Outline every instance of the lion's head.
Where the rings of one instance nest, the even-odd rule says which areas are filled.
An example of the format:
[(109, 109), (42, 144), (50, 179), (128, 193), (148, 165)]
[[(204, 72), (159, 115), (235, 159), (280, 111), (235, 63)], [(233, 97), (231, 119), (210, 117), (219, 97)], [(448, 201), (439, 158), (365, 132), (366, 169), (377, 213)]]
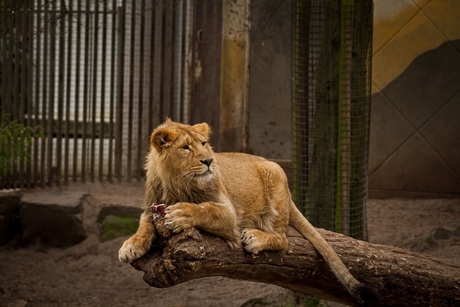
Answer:
[(156, 128), (151, 135), (151, 152), (147, 162), (155, 164), (146, 167), (155, 169), (155, 174), (170, 191), (174, 190), (184, 193), (187, 189), (189, 193), (195, 187), (203, 187), (213, 180), (215, 168), (213, 163), (214, 159), (214, 154), (212, 149), (208, 142), (211, 130), (208, 124), (204, 123), (198, 124), (191, 126), (174, 122), (169, 119), (166, 122)]

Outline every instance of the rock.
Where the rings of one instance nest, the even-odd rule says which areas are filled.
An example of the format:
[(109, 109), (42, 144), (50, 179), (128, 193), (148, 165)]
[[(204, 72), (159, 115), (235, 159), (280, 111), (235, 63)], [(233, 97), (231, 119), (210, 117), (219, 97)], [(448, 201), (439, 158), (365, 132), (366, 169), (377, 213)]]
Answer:
[(19, 216), (23, 231), (23, 235), (22, 239), (23, 243), (40, 243), (44, 245), (59, 247), (65, 247), (77, 244), (85, 239), (87, 235), (82, 223), (81, 216), (83, 208), (82, 201), (86, 194), (82, 192), (54, 191), (46, 191), (39, 193), (35, 192), (31, 193), (24, 193), (22, 198), (19, 212)]
[(21, 196), (19, 192), (13, 191), (2, 191), (0, 194), (0, 246), (6, 244), (10, 241), (17, 235), (21, 234), (21, 229), (19, 219), (19, 205)]

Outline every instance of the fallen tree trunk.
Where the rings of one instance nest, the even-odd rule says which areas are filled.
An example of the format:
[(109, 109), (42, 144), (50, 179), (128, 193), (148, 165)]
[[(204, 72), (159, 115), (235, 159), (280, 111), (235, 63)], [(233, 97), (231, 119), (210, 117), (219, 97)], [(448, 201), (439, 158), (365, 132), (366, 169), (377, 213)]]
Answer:
[[(193, 228), (173, 236), (164, 226), (161, 219), (155, 222), (161, 236), (149, 253), (132, 264), (136, 269), (144, 272), (144, 280), (151, 286), (164, 288), (197, 278), (212, 276), (224, 276), (236, 279), (270, 283), (320, 298), (352, 305), (357, 304), (333, 275), (328, 266), (307, 240), (292, 228), (288, 230), (289, 248), (285, 251), (268, 251), (253, 255), (241, 249), (230, 249), (223, 240), (215, 236)], [(365, 303), (374, 306), (458, 306), (460, 302), (460, 267), (395, 247), (373, 244), (353, 239), (336, 233), (320, 229), (318, 230), (333, 247), (355, 277), (360, 281), (378, 293), (377, 301)]]

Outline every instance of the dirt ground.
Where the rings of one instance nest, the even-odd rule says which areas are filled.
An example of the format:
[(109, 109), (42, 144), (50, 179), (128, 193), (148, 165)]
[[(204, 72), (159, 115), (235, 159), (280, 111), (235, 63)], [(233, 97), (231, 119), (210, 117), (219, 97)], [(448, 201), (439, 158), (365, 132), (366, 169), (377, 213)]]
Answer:
[[(92, 235), (80, 244), (67, 249), (46, 249), (40, 246), (18, 247), (5, 246), (0, 248), (0, 306), (280, 306), (293, 305), (292, 292), (272, 285), (233, 280), (221, 277), (207, 278), (192, 281), (167, 289), (150, 288), (142, 279), (142, 273), (135, 270), (129, 265), (120, 263), (117, 258), (117, 252), (125, 238), (121, 238), (101, 243), (96, 235)], [(460, 265), (460, 199), (424, 199), (422, 200), (370, 200), (368, 210), (369, 242), (392, 245), (431, 255)], [(89, 198), (93, 210), (87, 210), (87, 219), (96, 212), (97, 204), (108, 201), (112, 198), (134, 199), (141, 204), (142, 191), (137, 187), (124, 188), (121, 197), (119, 188), (115, 187), (118, 193), (102, 188), (92, 194)], [(86, 227), (98, 230), (93, 224)]]

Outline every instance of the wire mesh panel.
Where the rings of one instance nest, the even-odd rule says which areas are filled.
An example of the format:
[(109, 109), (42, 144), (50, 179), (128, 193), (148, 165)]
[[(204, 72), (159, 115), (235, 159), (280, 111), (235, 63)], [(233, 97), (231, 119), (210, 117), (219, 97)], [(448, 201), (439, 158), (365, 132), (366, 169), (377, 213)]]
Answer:
[(367, 235), (366, 218), (367, 194), (367, 179), (371, 70), (372, 14), (372, 1), (368, 0), (313, 1), (298, 1), (294, 2), (293, 100), (293, 123), (294, 127), (293, 148), (293, 196), (296, 203), (315, 226), (340, 232), (358, 238), (365, 239)]

